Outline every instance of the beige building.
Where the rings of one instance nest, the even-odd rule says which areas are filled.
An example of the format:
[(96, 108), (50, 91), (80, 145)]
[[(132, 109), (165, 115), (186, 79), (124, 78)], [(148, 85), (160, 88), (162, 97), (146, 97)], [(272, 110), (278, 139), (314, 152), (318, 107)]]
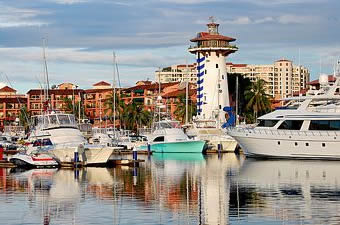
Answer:
[[(277, 99), (283, 98), (288, 96), (292, 96), (292, 94), (298, 92), (302, 89), (306, 89), (310, 78), (309, 70), (306, 67), (294, 65), (292, 61), (285, 59), (280, 59), (272, 64), (264, 65), (239, 64), (227, 63), (226, 62), (228, 75), (239, 74), (248, 77), (251, 81), (255, 81), (259, 79), (263, 79), (267, 82), (266, 87), (266, 93)], [(191, 64), (189, 65), (175, 65), (163, 68), (155, 72), (155, 77), (156, 81), (160, 81), (162, 83), (188, 81), (195, 83), (197, 82), (197, 75), (196, 64)]]
[(249, 78), (251, 81), (255, 81), (259, 79), (263, 79), (267, 82), (266, 87), (266, 93), (277, 99), (292, 96), (294, 92), (298, 92), (303, 89), (307, 89), (307, 83), (309, 82), (310, 76), (309, 70), (303, 66), (298, 66), (294, 65), (292, 61), (286, 59), (282, 59), (277, 61), (273, 64), (265, 65), (259, 65), (237, 64), (227, 63), (227, 70), (228, 74), (240, 74), (244, 76)]
[(155, 81), (158, 82), (162, 83), (177, 82), (188, 81), (194, 83), (198, 82), (197, 81), (197, 73), (196, 64), (191, 64), (187, 65), (173, 65), (169, 67), (162, 68), (159, 70), (155, 71)]

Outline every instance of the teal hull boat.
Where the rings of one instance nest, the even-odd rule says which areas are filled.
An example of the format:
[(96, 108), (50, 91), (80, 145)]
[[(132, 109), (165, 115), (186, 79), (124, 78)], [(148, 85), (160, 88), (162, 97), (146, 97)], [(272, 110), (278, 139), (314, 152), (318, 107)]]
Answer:
[[(205, 141), (197, 140), (193, 140), (191, 141), (171, 142), (152, 143), (150, 146), (151, 147), (151, 151), (157, 153), (202, 153), (204, 149), (205, 143)], [(147, 150), (147, 146), (141, 146), (140, 149), (143, 150)]]

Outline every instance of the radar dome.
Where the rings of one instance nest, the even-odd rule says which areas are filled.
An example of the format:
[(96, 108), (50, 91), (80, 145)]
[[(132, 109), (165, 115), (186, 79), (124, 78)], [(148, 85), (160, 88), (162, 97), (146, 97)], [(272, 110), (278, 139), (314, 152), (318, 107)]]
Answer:
[(321, 86), (327, 86), (328, 84), (328, 75), (326, 74), (321, 74), (319, 78), (319, 82)]

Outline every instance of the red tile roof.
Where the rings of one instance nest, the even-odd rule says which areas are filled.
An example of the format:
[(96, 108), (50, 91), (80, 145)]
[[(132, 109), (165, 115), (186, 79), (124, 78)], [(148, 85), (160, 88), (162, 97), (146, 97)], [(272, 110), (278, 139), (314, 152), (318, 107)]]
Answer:
[(111, 84), (104, 81), (101, 81), (97, 83), (92, 86), (111, 86)]
[[(314, 80), (307, 83), (307, 85), (319, 85), (319, 80), (317, 79), (318, 80)], [(328, 75), (328, 82), (335, 82), (336, 79), (335, 78), (333, 75)]]
[(206, 40), (222, 40), (230, 42), (237, 40), (234, 38), (232, 38), (230, 37), (217, 34), (211, 34), (207, 32), (200, 32), (197, 37), (190, 40), (192, 42), (194, 42)]
[[(181, 90), (177, 90), (163, 95), (161, 96), (165, 98), (177, 97), (182, 94), (185, 94), (185, 89)], [(195, 94), (196, 94), (197, 90), (196, 89), (193, 89), (189, 90), (189, 96), (191, 96)]]
[[(61, 95), (78, 95), (78, 93), (80, 93), (85, 92), (81, 89), (52, 89), (48, 91), (50, 93), (48, 94)], [(44, 90), (40, 89), (32, 89), (27, 92), (28, 95), (40, 95), (44, 93)]]
[[(142, 89), (143, 90), (154, 90), (159, 88), (159, 83), (152, 83), (154, 84), (146, 85), (139, 85), (124, 89), (128, 91), (138, 90)], [(173, 82), (169, 83), (161, 83), (161, 89), (167, 87), (172, 86), (180, 83), (178, 82)]]
[(2, 88), (1, 87), (0, 92), (8, 92), (15, 93), (16, 91), (16, 90), (10, 87), (6, 86)]

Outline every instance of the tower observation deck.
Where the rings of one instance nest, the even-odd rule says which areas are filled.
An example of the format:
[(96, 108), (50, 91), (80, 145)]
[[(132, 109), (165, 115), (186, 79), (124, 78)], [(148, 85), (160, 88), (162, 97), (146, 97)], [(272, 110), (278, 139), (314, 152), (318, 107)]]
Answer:
[(188, 50), (191, 53), (196, 55), (198, 77), (197, 86), (197, 112), (198, 118), (205, 119), (216, 119), (222, 123), (226, 121), (225, 112), (223, 112), (223, 107), (230, 106), (229, 99), (228, 84), (226, 66), (226, 56), (237, 51), (239, 49), (234, 45), (229, 44), (237, 39), (226, 36), (220, 35), (218, 30), (219, 26), (212, 18), (211, 22), (207, 24), (208, 32), (199, 32), (196, 37), (190, 40), (194, 45), (190, 46)]

